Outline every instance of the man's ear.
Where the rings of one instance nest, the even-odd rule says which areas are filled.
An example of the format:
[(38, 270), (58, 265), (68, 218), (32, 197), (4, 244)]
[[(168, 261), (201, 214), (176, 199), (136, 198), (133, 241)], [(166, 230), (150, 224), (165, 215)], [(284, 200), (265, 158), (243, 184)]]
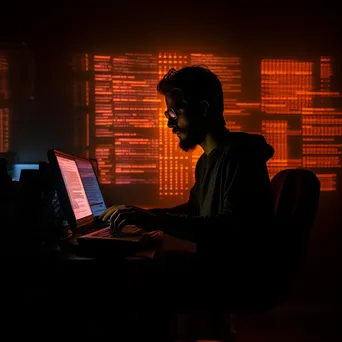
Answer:
[(201, 101), (199, 105), (200, 107), (200, 111), (203, 118), (206, 118), (208, 114), (209, 110), (209, 103), (206, 101)]

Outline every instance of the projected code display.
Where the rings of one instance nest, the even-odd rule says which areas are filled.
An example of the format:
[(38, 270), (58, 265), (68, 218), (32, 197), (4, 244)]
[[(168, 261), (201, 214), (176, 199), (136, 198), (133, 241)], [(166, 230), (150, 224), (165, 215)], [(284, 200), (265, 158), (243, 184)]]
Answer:
[(318, 60), (303, 60), (280, 58), (260, 59), (260, 84), (255, 84), (260, 90), (260, 101), (252, 101), (244, 96), (242, 78), (244, 67), (243, 59), (236, 56), (223, 56), (211, 54), (162, 51), (154, 54), (125, 53), (118, 55), (89, 55), (89, 62), (82, 58), (83, 68), (92, 72), (82, 88), (85, 93), (83, 103), (89, 103), (89, 98), (93, 100), (93, 108), (86, 126), (90, 149), (98, 160), (101, 182), (105, 184), (135, 184), (158, 185), (159, 200), (171, 200), (178, 203), (187, 199), (194, 180), (195, 165), (203, 150), (199, 147), (190, 153), (183, 152), (179, 147), (179, 138), (173, 134), (164, 115), (166, 107), (164, 98), (157, 93), (156, 88), (158, 82), (170, 68), (178, 69), (190, 65), (205, 65), (218, 76), (222, 84), (224, 95), (224, 116), (227, 127), (232, 131), (240, 131), (262, 134), (275, 150), (274, 156), (268, 163), (269, 174), (271, 178), (280, 171), (287, 168), (305, 167), (313, 170), (321, 181), (322, 191), (336, 191), (337, 174), (341, 167), (342, 141), (342, 110), (335, 100), (341, 98), (340, 93), (331, 91), (331, 78), (333, 74), (332, 61), (330, 57), (323, 56)]

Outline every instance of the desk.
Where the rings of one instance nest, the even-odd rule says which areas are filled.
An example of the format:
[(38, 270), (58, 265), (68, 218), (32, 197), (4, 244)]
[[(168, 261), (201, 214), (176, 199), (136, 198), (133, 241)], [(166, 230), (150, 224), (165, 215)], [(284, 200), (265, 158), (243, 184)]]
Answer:
[[(188, 282), (191, 269), (191, 259), (195, 252), (194, 244), (165, 235), (162, 245), (157, 249), (146, 251), (141, 255), (134, 255), (123, 258), (100, 259), (78, 256), (67, 248), (59, 248), (47, 258), (40, 261), (39, 265), (26, 260), (31, 269), (27, 268), (20, 278), (15, 280), (15, 286), (11, 286), (11, 294), (8, 298), (9, 306), (6, 317), (5, 327), (10, 329), (11, 336), (40, 339), (50, 340), (53, 333), (55, 340), (68, 338), (78, 340), (85, 338), (91, 338), (97, 341), (107, 340), (120, 341), (168, 341), (164, 334), (165, 322), (172, 322), (169, 317), (182, 310), (182, 306), (188, 307), (188, 295), (191, 294), (191, 299), (200, 304), (208, 288), (203, 280), (199, 283)], [(215, 281), (208, 279), (215, 285)], [(18, 321), (21, 325), (18, 329)]]
[[(134, 255), (119, 259), (97, 259), (78, 256), (62, 244), (44, 258), (26, 258), (11, 265), (10, 274), (3, 278), (7, 289), (5, 301), (3, 307), (6, 313), (5, 327), (9, 329), (12, 337), (16, 336), (20, 337), (50, 340), (51, 334), (64, 340), (66, 336), (79, 340), (85, 337), (97, 340), (108, 340), (108, 336), (115, 341), (136, 341), (147, 340), (160, 342), (166, 340), (160, 338), (164, 317), (161, 310), (168, 311), (168, 296), (173, 290), (167, 286), (162, 274), (165, 257), (161, 257), (170, 253), (193, 252), (195, 245), (184, 242), (166, 235), (161, 246), (157, 249), (145, 251), (143, 255)], [(159, 336), (154, 339), (152, 335)]]
[[(196, 253), (196, 244), (178, 239), (164, 233), (164, 236), (160, 244), (153, 247), (146, 248), (125, 256), (125, 260), (135, 260), (139, 259), (150, 260), (150, 261), (154, 260), (158, 262), (166, 256), (173, 255), (192, 255)], [(77, 237), (81, 235), (76, 233), (69, 238), (65, 240), (60, 242), (60, 248), (61, 256), (62, 260), (67, 261), (90, 261), (94, 260), (94, 257), (80, 256), (77, 250)]]

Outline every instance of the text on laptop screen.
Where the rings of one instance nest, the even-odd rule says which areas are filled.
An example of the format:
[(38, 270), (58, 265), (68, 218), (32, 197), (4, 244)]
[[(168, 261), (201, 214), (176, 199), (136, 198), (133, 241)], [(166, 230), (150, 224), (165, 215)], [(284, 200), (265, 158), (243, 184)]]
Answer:
[(75, 161), (70, 159), (59, 156), (57, 156), (57, 160), (61, 171), (65, 186), (68, 193), (69, 198), (76, 220), (84, 218), (91, 215), (92, 213), (85, 191), (82, 182), (78, 169)]
[(83, 184), (92, 212), (94, 216), (99, 216), (102, 212), (106, 210), (106, 207), (98, 181), (93, 168), (92, 163), (88, 160), (82, 160), (76, 158), (76, 161), (78, 168)]

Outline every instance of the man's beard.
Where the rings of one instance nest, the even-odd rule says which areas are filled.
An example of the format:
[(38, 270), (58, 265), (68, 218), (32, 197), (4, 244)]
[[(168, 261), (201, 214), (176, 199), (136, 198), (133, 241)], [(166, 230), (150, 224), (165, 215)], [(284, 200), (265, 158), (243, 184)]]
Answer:
[(195, 149), (196, 146), (203, 142), (207, 134), (207, 128), (202, 125), (191, 124), (185, 129), (179, 129), (177, 130), (185, 135), (184, 139), (180, 137), (179, 147), (186, 152)]

